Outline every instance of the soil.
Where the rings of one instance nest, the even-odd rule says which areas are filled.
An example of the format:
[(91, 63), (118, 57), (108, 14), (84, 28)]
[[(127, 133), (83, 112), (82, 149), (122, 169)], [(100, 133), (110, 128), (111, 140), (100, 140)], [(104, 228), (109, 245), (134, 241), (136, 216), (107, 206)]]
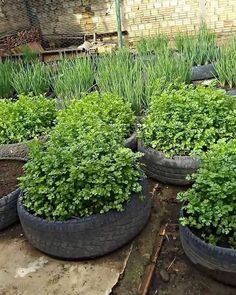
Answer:
[(24, 161), (17, 160), (13, 159), (9, 160), (0, 160), (0, 198), (1, 198), (12, 192), (17, 189), (18, 183), (18, 179), (23, 173), (23, 169)]
[(230, 287), (223, 284), (212, 279), (205, 274), (194, 267), (185, 255), (181, 245), (178, 226), (178, 220), (180, 205), (176, 200), (176, 196), (178, 192), (183, 190), (183, 188), (171, 186), (168, 187), (163, 185), (155, 198), (160, 203), (161, 211), (165, 214), (162, 214), (162, 222), (167, 223), (167, 229), (165, 238), (158, 261), (156, 266), (156, 270), (152, 285), (150, 290), (149, 295), (236, 295), (236, 288)]

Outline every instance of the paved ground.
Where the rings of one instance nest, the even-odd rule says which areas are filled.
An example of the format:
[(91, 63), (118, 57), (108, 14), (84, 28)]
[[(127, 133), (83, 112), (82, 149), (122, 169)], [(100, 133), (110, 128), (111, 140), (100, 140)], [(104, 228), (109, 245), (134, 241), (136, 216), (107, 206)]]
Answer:
[[(194, 268), (185, 255), (182, 249), (179, 237), (178, 224), (178, 214), (180, 206), (176, 201), (176, 194), (181, 188), (150, 182), (150, 191), (154, 189), (152, 214), (149, 222), (142, 232), (132, 243), (110, 255), (99, 259), (80, 262), (69, 262), (53, 259), (32, 248), (23, 236), (20, 225), (14, 226), (10, 229), (0, 233), (0, 295), (110, 295), (136, 295), (146, 266), (149, 262), (155, 241), (161, 223), (168, 223), (167, 232), (156, 267), (154, 279), (149, 295), (236, 295), (236, 289), (221, 284), (216, 282)], [(165, 278), (160, 274), (165, 271)]]
[(22, 234), (22, 230), (19, 224), (1, 233), (0, 234), (0, 295), (92, 295), (108, 295), (118, 280), (120, 275), (124, 271), (131, 249), (131, 245), (127, 246), (113, 254), (96, 260), (80, 262), (69, 262), (53, 259), (45, 255), (31, 247)]

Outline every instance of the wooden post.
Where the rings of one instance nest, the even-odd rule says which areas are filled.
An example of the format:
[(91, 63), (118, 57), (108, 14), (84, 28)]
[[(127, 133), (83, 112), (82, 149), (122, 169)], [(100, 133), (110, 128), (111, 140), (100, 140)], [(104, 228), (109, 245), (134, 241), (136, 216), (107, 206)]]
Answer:
[(122, 48), (123, 46), (122, 29), (122, 25), (121, 8), (121, 4), (120, 0), (115, 0), (116, 8), (117, 25), (118, 37), (118, 42), (119, 48)]

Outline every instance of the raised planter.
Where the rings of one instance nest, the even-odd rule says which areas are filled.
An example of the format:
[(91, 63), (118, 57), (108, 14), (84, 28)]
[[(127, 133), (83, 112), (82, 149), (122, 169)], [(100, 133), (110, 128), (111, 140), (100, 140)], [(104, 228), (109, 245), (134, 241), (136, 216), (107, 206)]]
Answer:
[(216, 72), (213, 64), (206, 64), (208, 65), (193, 66), (192, 69), (192, 76), (191, 80), (193, 81), (209, 79), (214, 78), (218, 75), (217, 74)]
[(96, 214), (89, 217), (81, 218), (77, 217), (67, 221), (50, 221), (34, 216), (26, 210), (22, 203), (23, 194), (22, 192), (18, 202), (18, 212), (23, 229), (26, 237), (33, 246), (45, 253), (52, 256), (65, 259), (78, 259), (91, 258), (101, 256), (113, 251), (132, 240), (142, 229), (147, 222), (150, 214), (151, 206), (151, 200), (149, 195), (148, 182), (146, 179), (143, 183), (143, 190), (142, 195), (146, 196), (143, 201), (138, 194), (134, 194), (131, 200), (125, 206), (123, 212), (111, 211), (104, 214)]
[(133, 151), (135, 151), (133, 152), (137, 151), (137, 140), (136, 133), (133, 133), (125, 142), (125, 147), (129, 148)]
[(25, 162), (25, 159), (15, 158), (5, 158), (0, 160), (0, 231), (6, 228), (14, 223), (18, 220), (17, 207), (17, 200), (19, 196), (20, 190), (17, 186), (18, 180), (16, 179), (24, 173), (22, 168)]
[[(201, 270), (206, 272), (210, 276), (215, 279), (219, 281), (229, 285), (236, 286), (236, 249), (225, 248), (208, 244), (202, 240), (197, 236), (186, 226), (180, 225), (180, 236), (183, 248), (186, 254), (193, 264)], [(183, 216), (183, 212), (181, 210), (181, 216)]]
[(21, 158), (26, 159), (29, 151), (27, 145), (27, 143), (18, 143), (14, 144), (0, 144), (0, 158), (14, 158), (18, 157)]
[(141, 141), (138, 141), (138, 151), (145, 153), (141, 160), (144, 165), (144, 170), (147, 175), (148, 176), (158, 181), (170, 184), (177, 185), (189, 185), (193, 183), (185, 178), (189, 175), (196, 172), (200, 165), (200, 160), (192, 157), (186, 156), (175, 156), (170, 159), (165, 157), (164, 153), (153, 150), (155, 149), (145, 147)]

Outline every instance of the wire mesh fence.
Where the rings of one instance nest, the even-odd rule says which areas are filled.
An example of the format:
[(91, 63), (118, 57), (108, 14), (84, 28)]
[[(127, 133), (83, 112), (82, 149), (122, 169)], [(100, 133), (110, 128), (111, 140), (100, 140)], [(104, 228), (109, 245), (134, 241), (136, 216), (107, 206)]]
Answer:
[[(93, 0), (0, 0), (0, 56), (12, 54), (19, 54), (22, 50), (22, 45), (26, 45), (39, 53), (48, 50), (62, 49), (73, 50), (77, 49), (81, 44), (85, 45), (82, 49), (94, 51), (91, 48), (94, 43), (106, 40), (115, 41), (117, 37), (117, 27), (114, 0), (97, 1)], [(101, 20), (106, 16), (106, 24)], [(88, 40), (91, 44), (85, 43)]]

